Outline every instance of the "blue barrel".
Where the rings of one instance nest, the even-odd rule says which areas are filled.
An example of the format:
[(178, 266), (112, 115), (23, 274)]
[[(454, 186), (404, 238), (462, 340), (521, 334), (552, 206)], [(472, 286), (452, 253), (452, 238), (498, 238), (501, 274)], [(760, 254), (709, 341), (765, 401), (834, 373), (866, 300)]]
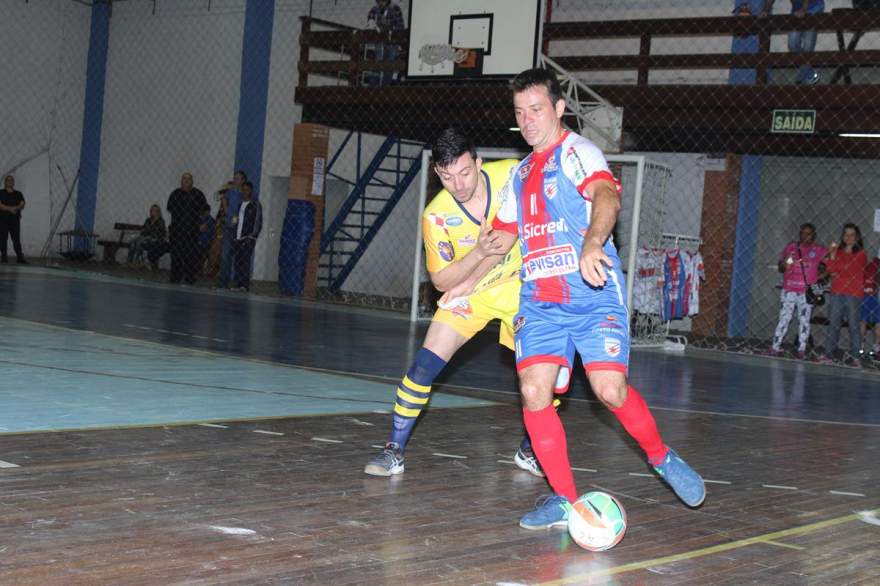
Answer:
[(279, 259), (279, 286), (282, 292), (292, 295), (301, 295), (304, 289), (305, 281), (305, 271), (308, 260), (308, 248), (315, 229), (315, 207), (312, 202), (301, 200), (289, 200), (280, 239)]

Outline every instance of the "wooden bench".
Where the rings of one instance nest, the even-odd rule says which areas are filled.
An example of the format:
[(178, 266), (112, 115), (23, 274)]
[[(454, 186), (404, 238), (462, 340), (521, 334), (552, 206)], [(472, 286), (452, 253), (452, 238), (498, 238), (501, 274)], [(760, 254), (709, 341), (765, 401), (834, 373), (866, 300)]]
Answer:
[(116, 263), (116, 255), (119, 249), (127, 249), (131, 245), (125, 240), (126, 232), (136, 232), (138, 235), (144, 226), (141, 224), (115, 223), (114, 228), (119, 234), (118, 239), (114, 240), (98, 240), (97, 244), (103, 247), (103, 259), (105, 263), (112, 264)]

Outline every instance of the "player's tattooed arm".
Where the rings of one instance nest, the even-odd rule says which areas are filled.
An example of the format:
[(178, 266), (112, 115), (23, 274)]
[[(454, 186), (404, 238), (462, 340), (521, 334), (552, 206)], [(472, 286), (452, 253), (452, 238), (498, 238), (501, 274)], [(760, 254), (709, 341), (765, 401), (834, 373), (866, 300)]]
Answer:
[(586, 282), (595, 287), (603, 286), (607, 280), (607, 274), (606, 267), (612, 267), (611, 259), (604, 253), (603, 246), (609, 237), (616, 222), (621, 207), (620, 198), (614, 185), (611, 181), (597, 180), (589, 186), (592, 196), (590, 226), (585, 235), (579, 261), (581, 273)]

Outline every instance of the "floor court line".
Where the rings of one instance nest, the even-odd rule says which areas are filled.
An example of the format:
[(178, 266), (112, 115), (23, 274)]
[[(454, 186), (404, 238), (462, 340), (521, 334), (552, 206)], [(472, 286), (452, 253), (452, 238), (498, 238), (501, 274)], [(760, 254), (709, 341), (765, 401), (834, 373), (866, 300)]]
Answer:
[[(248, 361), (236, 356), (200, 352), (165, 344), (150, 344), (140, 340), (107, 336), (65, 328), (52, 328), (38, 323), (0, 319), (5, 335), (0, 366), (7, 374), (0, 382), (0, 411), (6, 412), (8, 424), (0, 426), (0, 433), (56, 431), (79, 429), (115, 429), (174, 424), (256, 420), (281, 416), (359, 414), (388, 405), (388, 387), (363, 377), (334, 375), (306, 369), (292, 369), (275, 363)], [(493, 401), (440, 392), (431, 406), (434, 409), (493, 405)]]
[[(166, 384), (199, 389), (211, 389), (295, 397), (315, 399), (322, 399), (326, 397), (299, 393), (264, 390), (213, 384), (203, 384), (170, 380), (166, 379), (109, 373), (91, 370), (70, 368), (12, 361), (0, 359), (0, 364), (7, 364), (11, 366), (20, 366), (37, 369), (42, 369), (95, 376), (116, 378), (126, 380), (134, 380), (142, 382)], [(334, 400), (346, 401), (360, 403), (369, 403), (386, 404), (387, 400), (378, 400), (334, 397)]]
[[(395, 384), (399, 382), (399, 377), (388, 377), (341, 370), (279, 362), (191, 347), (188, 351), (215, 357), (232, 357), (239, 360), (261, 364), (364, 379), (380, 382)], [(666, 411), (690, 414), (702, 414), (722, 417), (754, 419), (803, 423), (875, 428), (880, 428), (880, 424), (787, 417), (722, 412), (707, 410), (686, 409), (667, 407), (651, 406), (651, 411)], [(36, 326), (79, 332), (167, 348), (178, 348), (171, 345), (147, 340), (65, 327), (11, 317), (1, 316), (0, 321), (7, 320)], [(436, 391), (453, 390), (474, 391), (501, 394), (510, 397), (513, 393), (502, 390), (456, 384), (452, 385), (440, 383), (433, 386)], [(574, 397), (566, 397), (565, 401), (599, 404), (599, 400)]]
[(558, 586), (581, 583), (592, 578), (610, 576), (640, 570), (646, 570), (650, 567), (699, 558), (756, 544), (773, 542), (788, 537), (802, 535), (811, 533), (842, 524), (862, 520), (862, 516), (866, 514), (876, 514), (880, 509), (876, 509), (872, 511), (864, 511), (813, 523), (806, 525), (768, 533), (727, 543), (702, 548), (676, 554), (627, 564), (572, 576), (557, 580), (542, 582), (538, 586)]

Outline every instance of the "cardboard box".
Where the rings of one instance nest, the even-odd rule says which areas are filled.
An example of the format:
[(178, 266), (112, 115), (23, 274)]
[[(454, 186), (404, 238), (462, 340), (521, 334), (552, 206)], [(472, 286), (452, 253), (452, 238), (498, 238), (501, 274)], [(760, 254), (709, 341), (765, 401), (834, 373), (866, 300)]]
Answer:
[(321, 235), (323, 231), (324, 197), (326, 168), (328, 161), (329, 139), (329, 129), (322, 125), (303, 123), (294, 126), (292, 155), (288, 194), (289, 199), (303, 199), (315, 203), (315, 234), (309, 245), (309, 254), (306, 270), (304, 289), (304, 295), (309, 298), (315, 298), (317, 294), (317, 279)]
[(329, 129), (321, 125), (303, 123), (294, 126), (291, 168), (291, 175), (306, 176), (312, 176), (316, 167), (316, 159), (320, 159), (326, 168), (329, 146)]

